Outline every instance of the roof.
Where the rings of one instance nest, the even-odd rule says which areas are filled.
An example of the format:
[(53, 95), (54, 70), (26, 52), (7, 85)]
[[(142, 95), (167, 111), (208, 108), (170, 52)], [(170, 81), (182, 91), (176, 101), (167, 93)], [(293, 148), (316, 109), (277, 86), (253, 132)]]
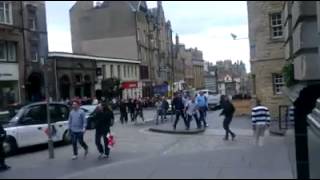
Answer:
[(89, 55), (79, 54), (64, 52), (49, 52), (48, 55), (49, 59), (51, 56), (52, 58), (57, 57), (67, 58), (82, 59), (92, 60), (97, 61), (101, 61), (116, 62), (127, 63), (140, 64), (141, 62), (137, 60), (129, 59), (116, 58), (106, 57), (93, 56)]

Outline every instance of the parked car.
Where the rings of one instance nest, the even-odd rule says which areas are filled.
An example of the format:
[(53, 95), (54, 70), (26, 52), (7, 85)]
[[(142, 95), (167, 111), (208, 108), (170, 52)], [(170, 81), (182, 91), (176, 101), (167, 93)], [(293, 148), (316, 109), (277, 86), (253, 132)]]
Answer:
[(84, 105), (80, 107), (85, 113), (85, 116), (87, 120), (87, 129), (89, 129), (90, 130), (95, 128), (95, 123), (94, 116), (96, 112), (97, 105)]
[[(19, 148), (42, 144), (48, 142), (48, 137), (47, 133), (48, 127), (46, 114), (47, 114), (46, 102), (40, 102), (38, 103), (33, 103), (22, 107), (17, 113), (14, 117), (7, 122), (3, 122), (3, 125), (7, 133), (7, 137), (4, 143), (4, 150), (6, 154), (12, 154)], [(71, 139), (68, 130), (68, 116), (70, 111), (68, 106), (60, 103), (50, 103), (50, 111), (51, 119), (53, 130), (53, 141), (58, 142), (62, 141), (66, 143), (70, 143)]]
[(205, 90), (200, 90), (195, 93), (197, 94), (198, 96), (200, 92), (204, 92), (204, 95), (207, 97), (208, 101), (209, 109), (214, 109), (220, 106), (220, 101), (221, 95), (216, 93), (215, 92), (210, 90), (204, 89)]

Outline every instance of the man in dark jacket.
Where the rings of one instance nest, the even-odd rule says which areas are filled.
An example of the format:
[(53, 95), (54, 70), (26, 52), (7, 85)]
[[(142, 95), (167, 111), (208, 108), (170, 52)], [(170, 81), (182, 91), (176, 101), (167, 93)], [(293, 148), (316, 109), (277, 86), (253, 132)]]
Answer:
[(128, 105), (128, 109), (130, 114), (131, 120), (132, 123), (135, 119), (135, 104), (133, 99), (130, 99)]
[(140, 100), (136, 100), (135, 103), (135, 120), (137, 120), (137, 118), (139, 115), (144, 123), (143, 107), (143, 104), (142, 99), (138, 99)]
[(5, 153), (3, 148), (3, 144), (5, 140), (6, 136), (6, 132), (0, 123), (0, 171), (4, 171), (10, 169), (10, 167), (6, 165), (5, 160)]
[[(98, 105), (97, 110), (97, 112), (95, 116), (96, 126), (96, 131), (95, 142), (98, 150), (100, 154), (99, 158), (108, 158), (110, 153), (110, 150), (108, 146), (107, 134), (110, 133), (110, 128), (112, 125), (112, 119), (114, 119), (114, 115), (112, 111), (105, 105), (104, 106), (100, 105)], [(104, 149), (101, 143), (101, 138), (103, 139), (104, 143)]]
[(185, 124), (186, 129), (188, 129), (188, 124), (184, 115), (184, 108), (185, 110), (184, 104), (182, 98), (180, 94), (176, 94), (175, 98), (173, 100), (172, 105), (176, 113), (176, 119), (173, 126), (173, 129), (176, 130), (177, 123), (179, 122), (180, 118), (181, 115), (183, 119)]
[(235, 111), (235, 109), (233, 105), (230, 101), (227, 96), (222, 96), (221, 99), (221, 105), (223, 110), (222, 111), (220, 115), (220, 116), (224, 115), (225, 117), (224, 121), (223, 122), (223, 126), (226, 132), (226, 134), (224, 140), (228, 140), (229, 138), (229, 134), (231, 134), (232, 138), (233, 141), (236, 136), (230, 129), (230, 125), (232, 121), (233, 115)]
[(125, 100), (121, 100), (119, 108), (120, 110), (120, 120), (121, 124), (127, 123), (128, 121), (128, 115), (127, 108), (127, 104)]

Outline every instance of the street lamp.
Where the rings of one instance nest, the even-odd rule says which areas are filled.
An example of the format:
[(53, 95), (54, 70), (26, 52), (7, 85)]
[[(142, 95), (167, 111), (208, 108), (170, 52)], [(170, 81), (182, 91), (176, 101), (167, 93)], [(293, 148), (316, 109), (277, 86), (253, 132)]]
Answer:
[(248, 39), (248, 37), (242, 38), (237, 38), (237, 35), (236, 35), (232, 33), (230, 34), (233, 39), (233, 40), (237, 40)]

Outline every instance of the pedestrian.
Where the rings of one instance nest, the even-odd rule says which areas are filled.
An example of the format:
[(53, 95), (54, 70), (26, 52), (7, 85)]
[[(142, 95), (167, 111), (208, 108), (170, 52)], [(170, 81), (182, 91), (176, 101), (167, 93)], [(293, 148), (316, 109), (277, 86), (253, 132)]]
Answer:
[(0, 124), (0, 171), (5, 171), (10, 169), (11, 167), (10, 168), (7, 164), (6, 166), (5, 159), (5, 155), (6, 157), (4, 150), (3, 144), (6, 138), (6, 132), (3, 127), (1, 123)]
[(130, 99), (128, 105), (128, 109), (130, 114), (131, 120), (131, 122), (134, 122), (135, 120), (135, 104), (133, 99)]
[(121, 124), (123, 124), (128, 122), (128, 117), (127, 104), (125, 100), (121, 100), (119, 107), (120, 111), (120, 120)]
[(200, 122), (203, 122), (203, 125), (204, 127), (208, 127), (208, 123), (206, 121), (206, 115), (208, 108), (208, 102), (206, 97), (205, 96), (203, 91), (201, 91), (197, 97), (196, 100), (197, 105), (198, 105), (200, 117)]
[(15, 106), (16, 102), (15, 93), (13, 89), (14, 88), (10, 88), (6, 95), (7, 104), (8, 106), (9, 116), (10, 118), (14, 117), (15, 113)]
[(268, 108), (264, 106), (262, 106), (260, 100), (257, 100), (257, 104), (256, 105), (252, 110), (252, 121), (253, 129), (255, 136), (256, 141), (256, 145), (261, 146), (263, 146), (263, 143), (265, 131), (270, 125), (271, 118), (270, 117), (270, 113)]
[(198, 114), (198, 106), (195, 101), (195, 97), (193, 97), (192, 96), (191, 101), (188, 102), (185, 109), (187, 117), (188, 126), (188, 130), (190, 128), (190, 124), (193, 118), (195, 119), (197, 127), (199, 130), (201, 127), (201, 122), (199, 121)]
[(162, 107), (162, 111), (164, 118), (165, 121), (167, 118), (166, 116), (169, 109), (169, 104), (165, 96), (163, 96), (162, 101), (162, 105), (161, 109)]
[(135, 106), (135, 120), (137, 123), (137, 117), (140, 116), (140, 117), (144, 123), (143, 108), (143, 104), (142, 99), (138, 99), (137, 101), (136, 99)]
[(223, 109), (220, 115), (221, 116), (225, 116), (225, 118), (223, 122), (223, 126), (226, 132), (226, 134), (224, 138), (224, 140), (228, 140), (229, 139), (229, 135), (230, 133), (232, 137), (232, 141), (234, 140), (236, 136), (230, 129), (230, 125), (232, 121), (233, 115), (235, 111), (235, 107), (233, 105), (230, 101), (228, 97), (229, 96), (221, 96), (222, 99), (221, 100), (222, 107)]
[[(114, 119), (114, 115), (112, 111), (105, 105), (103, 105), (99, 104), (97, 107), (97, 113), (95, 114), (96, 128), (95, 142), (99, 153), (100, 153), (99, 158), (109, 158), (110, 152), (110, 150), (108, 146), (108, 140), (107, 136), (109, 132), (110, 134), (110, 128), (112, 124), (112, 119)], [(101, 138), (103, 139), (104, 143), (104, 148), (101, 143)]]
[(176, 119), (173, 126), (173, 129), (176, 130), (177, 123), (178, 123), (180, 119), (180, 115), (183, 119), (185, 124), (186, 129), (188, 129), (188, 124), (185, 116), (184, 115), (184, 106), (182, 98), (180, 94), (176, 94), (175, 98), (173, 100), (172, 104), (176, 113)]
[(156, 125), (160, 124), (159, 123), (159, 116), (161, 116), (161, 122), (163, 122), (163, 118), (162, 105), (162, 101), (159, 99), (158, 99), (155, 104), (156, 110)]
[(84, 141), (84, 135), (86, 131), (87, 124), (87, 120), (86, 120), (84, 111), (80, 109), (80, 102), (78, 101), (74, 101), (72, 105), (72, 109), (69, 115), (69, 131), (71, 135), (73, 148), (73, 155), (72, 159), (74, 160), (78, 158), (78, 153), (77, 142), (78, 144), (78, 141), (85, 151), (85, 157), (87, 156), (88, 152), (88, 147), (86, 143)]

